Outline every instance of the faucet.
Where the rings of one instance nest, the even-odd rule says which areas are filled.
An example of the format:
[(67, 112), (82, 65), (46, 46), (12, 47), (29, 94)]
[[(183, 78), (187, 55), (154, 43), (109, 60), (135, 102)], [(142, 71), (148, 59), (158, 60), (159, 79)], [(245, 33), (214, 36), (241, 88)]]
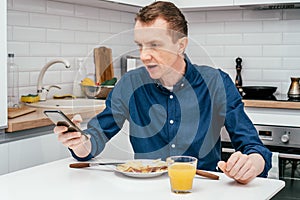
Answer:
[(66, 59), (60, 58), (62, 59), (56, 59), (52, 60), (45, 64), (45, 65), (40, 72), (39, 77), (38, 75), (37, 89), (37, 93), (39, 96), (40, 97), (40, 101), (45, 101), (47, 99), (47, 95), (50, 89), (50, 88), (54, 87), (60, 89), (62, 89), (58, 86), (54, 85), (52, 85), (47, 88), (43, 87), (42, 82), (43, 84), (43, 78), (46, 71), (49, 67), (56, 63), (62, 63), (64, 64), (66, 68), (70, 68), (70, 63)]

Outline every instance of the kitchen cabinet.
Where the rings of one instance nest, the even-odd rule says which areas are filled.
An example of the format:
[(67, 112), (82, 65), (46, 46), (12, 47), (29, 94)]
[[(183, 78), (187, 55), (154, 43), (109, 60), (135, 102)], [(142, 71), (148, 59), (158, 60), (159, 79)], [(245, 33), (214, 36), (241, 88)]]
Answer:
[[(203, 1), (195, 0), (184, 1), (180, 0), (165, 0), (173, 3), (180, 8), (184, 9), (195, 8), (207, 7), (224, 6), (232, 6), (234, 0), (201, 0)], [(129, 5), (139, 6), (142, 7), (146, 5), (150, 4), (155, 1), (153, 0), (142, 0), (138, 1), (128, 0), (109, 0), (112, 2), (121, 3)]]
[[(1, 145), (0, 152), (1, 154), (1, 148), (3, 148), (3, 156), (6, 152), (8, 162), (4, 162), (8, 164), (8, 171), (11, 172), (45, 163), (53, 161), (64, 158), (70, 157), (70, 153), (69, 150), (57, 141), (57, 134), (46, 134), (46, 135), (24, 139), (13, 142), (6, 143)], [(5, 150), (5, 145), (7, 145), (7, 150)], [(1, 163), (3, 163), (2, 156), (1, 158)]]
[(234, 4), (234, 0), (201, 0), (203, 1), (195, 0), (184, 1), (180, 0), (170, 0), (170, 2), (172, 2), (177, 6), (182, 9), (186, 9), (210, 7), (216, 7), (229, 6), (233, 6)]
[(129, 5), (132, 5), (142, 7), (147, 5), (155, 1), (153, 0), (138, 0), (140, 1), (132, 0), (109, 0), (107, 1), (118, 3)]
[(1, 113), (0, 118), (0, 135), (2, 131), (4, 133), (4, 129), (7, 125), (7, 71), (6, 67), (7, 59), (7, 1), (5, 0), (4, 1), (0, 1), (0, 59), (1, 63), (0, 72), (0, 112)]
[(8, 156), (8, 144), (0, 144), (0, 160), (1, 158), (0, 167), (0, 175), (5, 174), (9, 172)]
[(234, 0), (234, 5), (252, 5), (269, 4), (276, 4), (293, 3), (299, 3), (300, 1), (298, 0)]
[[(218, 10), (223, 9), (221, 10), (232, 9), (240, 9), (239, 6), (248, 5), (254, 5), (273, 4), (296, 3), (300, 3), (300, 0), (277, 0), (273, 1), (269, 0), (201, 0), (203, 1), (195, 0), (190, 0), (186, 1), (180, 0), (168, 0), (173, 3), (177, 6), (184, 11), (194, 11), (207, 9), (212, 10)], [(154, 0), (142, 0), (138, 1), (130, 0), (107, 0), (103, 1), (99, 0), (59, 0), (63, 2), (74, 3), (84, 5), (116, 10), (132, 12), (137, 12), (139, 8), (154, 2)]]

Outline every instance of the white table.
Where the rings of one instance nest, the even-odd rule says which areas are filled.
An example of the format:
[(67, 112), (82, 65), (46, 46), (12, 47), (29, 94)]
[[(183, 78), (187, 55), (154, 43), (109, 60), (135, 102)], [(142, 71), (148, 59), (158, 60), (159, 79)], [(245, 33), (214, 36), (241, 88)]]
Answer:
[(115, 172), (111, 169), (105, 168), (99, 166), (90, 168), (80, 169), (72, 169), (68, 167), (70, 163), (77, 162), (72, 158), (69, 158), (57, 161), (0, 176), (0, 199), (3, 200), (36, 200), (34, 199), (68, 200), (99, 199), (106, 200), (111, 199), (150, 200), (189, 199), (187, 200), (211, 199), (234, 200), (247, 199), (252, 200), (269, 199), (282, 189), (285, 184), (283, 181), (263, 178), (257, 178), (248, 184), (244, 185), (239, 184), (221, 173), (215, 173), (220, 176), (220, 180), (211, 180), (198, 176), (194, 180), (194, 185), (192, 193), (186, 194), (175, 194), (170, 191), (169, 180), (167, 174), (158, 177), (150, 178), (131, 178)]

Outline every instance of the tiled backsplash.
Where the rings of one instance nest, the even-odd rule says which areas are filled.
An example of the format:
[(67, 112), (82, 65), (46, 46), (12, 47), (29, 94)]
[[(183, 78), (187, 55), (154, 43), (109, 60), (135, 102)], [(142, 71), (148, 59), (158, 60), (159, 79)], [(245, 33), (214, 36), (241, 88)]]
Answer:
[[(69, 60), (75, 68), (66, 69), (60, 63), (50, 68), (46, 73), (44, 80), (45, 85), (57, 84), (64, 88), (60, 91), (53, 89), (52, 93), (71, 93), (73, 81), (77, 69), (75, 63), (77, 57), (87, 57), (88, 70), (93, 73), (92, 49), (97, 46), (109, 46), (113, 51), (115, 74), (119, 79), (120, 71), (119, 57), (137, 48), (133, 41), (132, 29), (134, 24), (134, 13), (123, 12), (105, 9), (52, 1), (38, 0), (8, 0), (8, 52), (16, 53), (16, 62), (20, 67), (20, 94), (35, 93), (38, 73), (46, 62), (54, 58), (63, 57)], [(268, 10), (264, 11), (250, 10), (233, 10), (229, 11), (211, 11), (185, 12), (189, 23), (190, 43), (187, 52), (193, 62), (199, 64), (206, 64), (223, 69), (235, 80), (235, 60), (239, 55), (243, 60), (242, 76), (244, 85), (269, 85), (278, 87), (277, 93), (286, 93), (290, 83), (290, 76), (300, 76), (300, 10)]]
[[(243, 59), (242, 66), (242, 71), (243, 85), (266, 85), (278, 87), (277, 93), (281, 93), (286, 94), (289, 88), (291, 76), (300, 76), (300, 10), (292, 9), (294, 10), (267, 10), (263, 11), (253, 10), (212, 11), (186, 13), (189, 22), (190, 32), (190, 40), (192, 40), (191, 54), (193, 55), (192, 60), (196, 63), (204, 63), (225, 70), (234, 80), (236, 75), (235, 66), (235, 60), (238, 56)], [(207, 53), (197, 50), (199, 47), (205, 49)]]
[(133, 29), (135, 13), (123, 12), (105, 9), (52, 1), (40, 0), (8, 0), (8, 25), (7, 29), (8, 37), (8, 52), (15, 52), (15, 61), (18, 65), (20, 70), (20, 94), (36, 93), (37, 79), (40, 71), (45, 64), (49, 61), (56, 58), (65, 58), (70, 61), (72, 67), (67, 69), (61, 64), (56, 64), (48, 69), (44, 77), (43, 83), (48, 86), (55, 84), (61, 86), (62, 90), (54, 89), (50, 89), (49, 98), (55, 94), (67, 94), (72, 93), (73, 81), (78, 68), (76, 64), (76, 60), (81, 57), (86, 58), (86, 65), (89, 73), (94, 73), (95, 70), (93, 60), (93, 48), (101, 46), (106, 46), (112, 48), (115, 72), (115, 76), (120, 77), (120, 57), (130, 51), (131, 47), (137, 48), (133, 41), (133, 34), (128, 35)]

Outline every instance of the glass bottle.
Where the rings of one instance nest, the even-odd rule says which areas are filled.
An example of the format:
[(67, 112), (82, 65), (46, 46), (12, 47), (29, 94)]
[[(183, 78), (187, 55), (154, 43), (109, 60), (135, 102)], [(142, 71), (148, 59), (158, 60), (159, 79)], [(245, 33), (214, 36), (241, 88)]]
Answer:
[(76, 74), (75, 79), (73, 83), (73, 95), (75, 95), (77, 97), (84, 97), (84, 94), (81, 88), (81, 82), (87, 75), (87, 70), (85, 66), (84, 65), (84, 59), (82, 58), (78, 58), (77, 61), (78, 70)]
[(18, 107), (19, 107), (19, 72), (18, 65), (15, 64), (14, 59), (14, 55), (13, 53), (9, 53), (8, 56), (7, 69), (8, 75), (7, 80), (8, 78), (8, 97), (7, 99), (8, 103), (7, 103), (9, 108)]

